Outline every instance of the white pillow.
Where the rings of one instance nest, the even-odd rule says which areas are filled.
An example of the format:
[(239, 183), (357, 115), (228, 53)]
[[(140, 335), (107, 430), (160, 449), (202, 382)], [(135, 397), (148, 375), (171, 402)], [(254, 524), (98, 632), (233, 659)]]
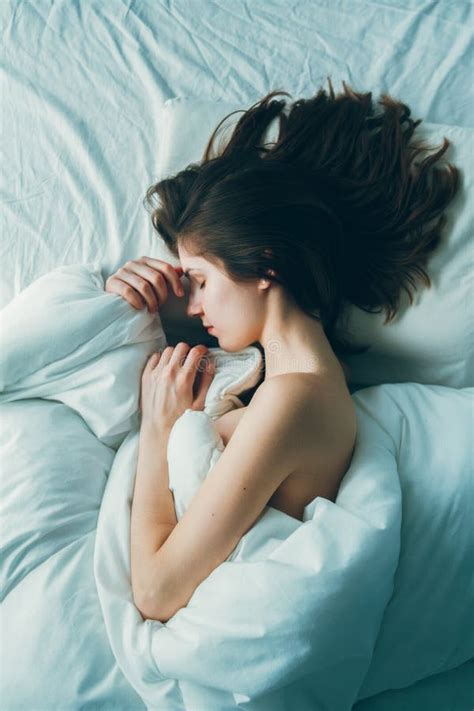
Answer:
[[(427, 271), (432, 281), (431, 289), (422, 288), (414, 294), (414, 303), (410, 306), (408, 297), (403, 291), (401, 311), (390, 324), (383, 325), (384, 314), (369, 314), (354, 306), (350, 307), (339, 324), (344, 325), (356, 345), (371, 344), (371, 349), (362, 355), (345, 357), (344, 361), (349, 365), (352, 391), (364, 386), (392, 382), (412, 382), (438, 384), (460, 388), (474, 385), (474, 345), (472, 269), (472, 232), (474, 201), (467, 198), (472, 194), (473, 174), (472, 161), (473, 147), (473, 129), (441, 124), (431, 124), (423, 121), (416, 130), (417, 135), (425, 137), (430, 145), (440, 146), (444, 136), (452, 143), (443, 158), (460, 168), (463, 184), (446, 212), (448, 220), (444, 228), (443, 243), (428, 263)], [(164, 102), (161, 115), (161, 148), (158, 180), (169, 176), (200, 160), (210, 135), (221, 119), (232, 111), (250, 108), (239, 104), (177, 97)], [(243, 113), (236, 113), (221, 128), (222, 141)], [(179, 309), (172, 314), (181, 329), (191, 322), (184, 314), (180, 315)], [(275, 119), (263, 140), (270, 141), (275, 139), (279, 125)]]

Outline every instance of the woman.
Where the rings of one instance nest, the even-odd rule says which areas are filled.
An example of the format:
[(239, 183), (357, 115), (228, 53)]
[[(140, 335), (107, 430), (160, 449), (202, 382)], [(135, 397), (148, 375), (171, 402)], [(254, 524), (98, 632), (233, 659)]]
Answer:
[[(152, 213), (152, 223), (179, 262), (192, 285), (187, 313), (200, 318), (223, 349), (232, 353), (254, 343), (263, 349), (265, 375), (247, 406), (223, 415), (215, 424), (227, 446), (178, 525), (168, 484), (166, 448), (173, 422), (188, 408), (202, 409), (213, 373), (206, 367), (198, 386), (198, 372), (207, 348), (181, 343), (151, 357), (142, 376), (140, 448), (132, 514), (131, 550), (133, 598), (144, 616), (166, 621), (189, 600), (197, 586), (222, 562), (269, 504), (301, 520), (305, 506), (319, 495), (334, 501), (342, 479), (349, 467), (356, 442), (356, 414), (340, 357), (368, 349), (352, 347), (338, 330), (347, 303), (370, 312), (387, 311), (385, 322), (395, 318), (403, 289), (411, 300), (416, 276), (431, 286), (423, 266), (439, 242), (446, 218), (442, 213), (458, 189), (459, 175), (455, 166), (434, 166), (449, 146), (447, 139), (438, 151), (417, 162), (420, 152), (434, 150), (411, 137), (420, 120), (412, 121), (409, 108), (385, 94), (379, 102), (382, 110), (376, 112), (370, 93), (358, 94), (344, 84), (344, 92), (336, 97), (329, 79), (330, 92), (321, 89), (314, 98), (296, 101), (286, 116), (284, 101), (275, 100), (273, 91), (242, 115), (225, 146), (213, 155), (213, 142), (220, 124), (209, 139), (202, 161), (149, 188), (147, 202), (160, 201)], [(180, 270), (162, 261), (144, 257), (129, 263), (108, 280), (105, 288), (121, 295), (137, 308), (157, 309), (166, 299), (168, 286), (180, 297)], [(273, 118), (280, 118), (279, 136), (273, 145), (260, 143)]]

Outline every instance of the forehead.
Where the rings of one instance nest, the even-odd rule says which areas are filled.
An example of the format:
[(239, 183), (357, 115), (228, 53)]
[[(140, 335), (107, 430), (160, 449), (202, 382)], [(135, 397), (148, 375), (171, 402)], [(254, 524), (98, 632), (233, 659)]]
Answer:
[(182, 247), (178, 245), (178, 250), (180, 262), (183, 269), (192, 268), (196, 268), (201, 267), (206, 260), (187, 251)]
[(217, 268), (213, 264), (202, 256), (198, 256), (186, 251), (184, 248), (179, 246), (178, 248), (180, 263), (184, 273), (198, 271), (196, 272), (206, 273)]

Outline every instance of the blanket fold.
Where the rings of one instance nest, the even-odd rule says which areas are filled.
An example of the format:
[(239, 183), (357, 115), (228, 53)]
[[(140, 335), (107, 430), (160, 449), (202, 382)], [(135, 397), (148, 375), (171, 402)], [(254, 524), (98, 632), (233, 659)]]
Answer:
[[(111, 643), (122, 670), (151, 708), (169, 701), (159, 683), (163, 677), (179, 679), (180, 693), (188, 697), (188, 708), (204, 708), (208, 686), (221, 691), (220, 705), (259, 700), (253, 708), (270, 708), (278, 691), (313, 672), (318, 681), (313, 690), (322, 706), (331, 699), (332, 709), (349, 708), (368, 670), (384, 609), (392, 594), (399, 549), (401, 494), (392, 438), (368, 416), (359, 411), (360, 425), (356, 454), (351, 467), (342, 484), (337, 504), (317, 497), (312, 518), (304, 523), (268, 506), (228, 558), (197, 589), (186, 607), (178, 611), (166, 625), (156, 621), (144, 626), (129, 597), (129, 521), (134, 473), (130, 458), (133, 441), (129, 441), (127, 452), (118, 451), (102, 503), (98, 524), (95, 560), (96, 580)], [(210, 469), (211, 462), (222, 453), (222, 444), (208, 415), (187, 410), (176, 423), (168, 447), (169, 473), (177, 510), (182, 514)], [(129, 637), (113, 621), (129, 619)], [(333, 681), (342, 674), (347, 682), (336, 689)], [(148, 685), (145, 681), (154, 665), (155, 669)], [(153, 628), (151, 647), (145, 642)], [(139, 656), (143, 663), (138, 669), (134, 661)], [(146, 660), (141, 656), (144, 648), (148, 649)], [(114, 589), (113, 601), (107, 590)], [(167, 692), (174, 698), (178, 691)], [(117, 527), (117, 510), (121, 524)]]
[[(2, 662), (5, 678), (14, 680), (21, 660), (37, 670), (37, 685), (47, 671), (51, 686), (60, 685), (65, 666), (77, 688), (91, 683), (84, 669), (83, 634), (95, 668), (113, 676), (124, 698), (141, 698), (149, 708), (279, 711), (298, 703), (298, 709), (347, 711), (355, 701), (391, 688), (401, 688), (474, 657), (471, 605), (474, 594), (472, 510), (473, 493), (471, 423), (473, 390), (404, 383), (365, 388), (354, 393), (358, 430), (354, 455), (334, 503), (318, 496), (305, 510), (303, 522), (268, 506), (228, 557), (198, 587), (187, 605), (165, 624), (143, 619), (133, 603), (130, 579), (130, 516), (138, 449), (138, 391), (141, 371), (149, 354), (167, 342), (159, 318), (135, 310), (118, 296), (106, 294), (96, 265), (75, 265), (57, 269), (10, 304), (3, 323), (18, 331), (5, 340), (1, 400), (3, 420), (0, 448), (5, 468), (0, 499), (0, 515), (8, 523), (1, 545), (3, 606), (7, 608)], [(224, 449), (214, 424), (215, 418), (239, 404), (239, 393), (259, 382), (262, 355), (251, 346), (237, 354), (210, 348), (218, 368), (202, 411), (187, 410), (175, 424), (167, 451), (170, 482), (179, 519)], [(28, 617), (19, 625), (14, 614), (29, 599), (34, 601), (35, 636), (30, 634)], [(41, 656), (41, 639), (51, 634), (58, 660)], [(74, 624), (51, 625), (54, 615), (65, 615), (74, 605)], [(14, 686), (5, 693), (7, 700), (15, 698)]]

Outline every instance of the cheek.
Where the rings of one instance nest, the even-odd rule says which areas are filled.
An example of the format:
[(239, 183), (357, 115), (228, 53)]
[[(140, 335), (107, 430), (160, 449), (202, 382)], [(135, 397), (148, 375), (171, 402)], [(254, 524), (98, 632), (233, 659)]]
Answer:
[(213, 295), (209, 294), (208, 307), (208, 314), (210, 322), (225, 329), (231, 324), (235, 326), (238, 324), (239, 331), (253, 328), (254, 318), (258, 318), (257, 309), (257, 305), (252, 297), (247, 292), (233, 289), (233, 291), (227, 287), (221, 289)]
[(203, 309), (211, 323), (217, 325), (217, 322), (224, 323), (231, 307), (231, 299), (229, 299), (229, 294), (223, 289), (215, 286), (206, 288), (202, 296), (202, 303)]
[(246, 306), (242, 295), (237, 291), (230, 289), (226, 286), (221, 285), (209, 289), (204, 298), (204, 303), (207, 303), (216, 314), (218, 318), (220, 314), (227, 314), (232, 313), (234, 316)]

